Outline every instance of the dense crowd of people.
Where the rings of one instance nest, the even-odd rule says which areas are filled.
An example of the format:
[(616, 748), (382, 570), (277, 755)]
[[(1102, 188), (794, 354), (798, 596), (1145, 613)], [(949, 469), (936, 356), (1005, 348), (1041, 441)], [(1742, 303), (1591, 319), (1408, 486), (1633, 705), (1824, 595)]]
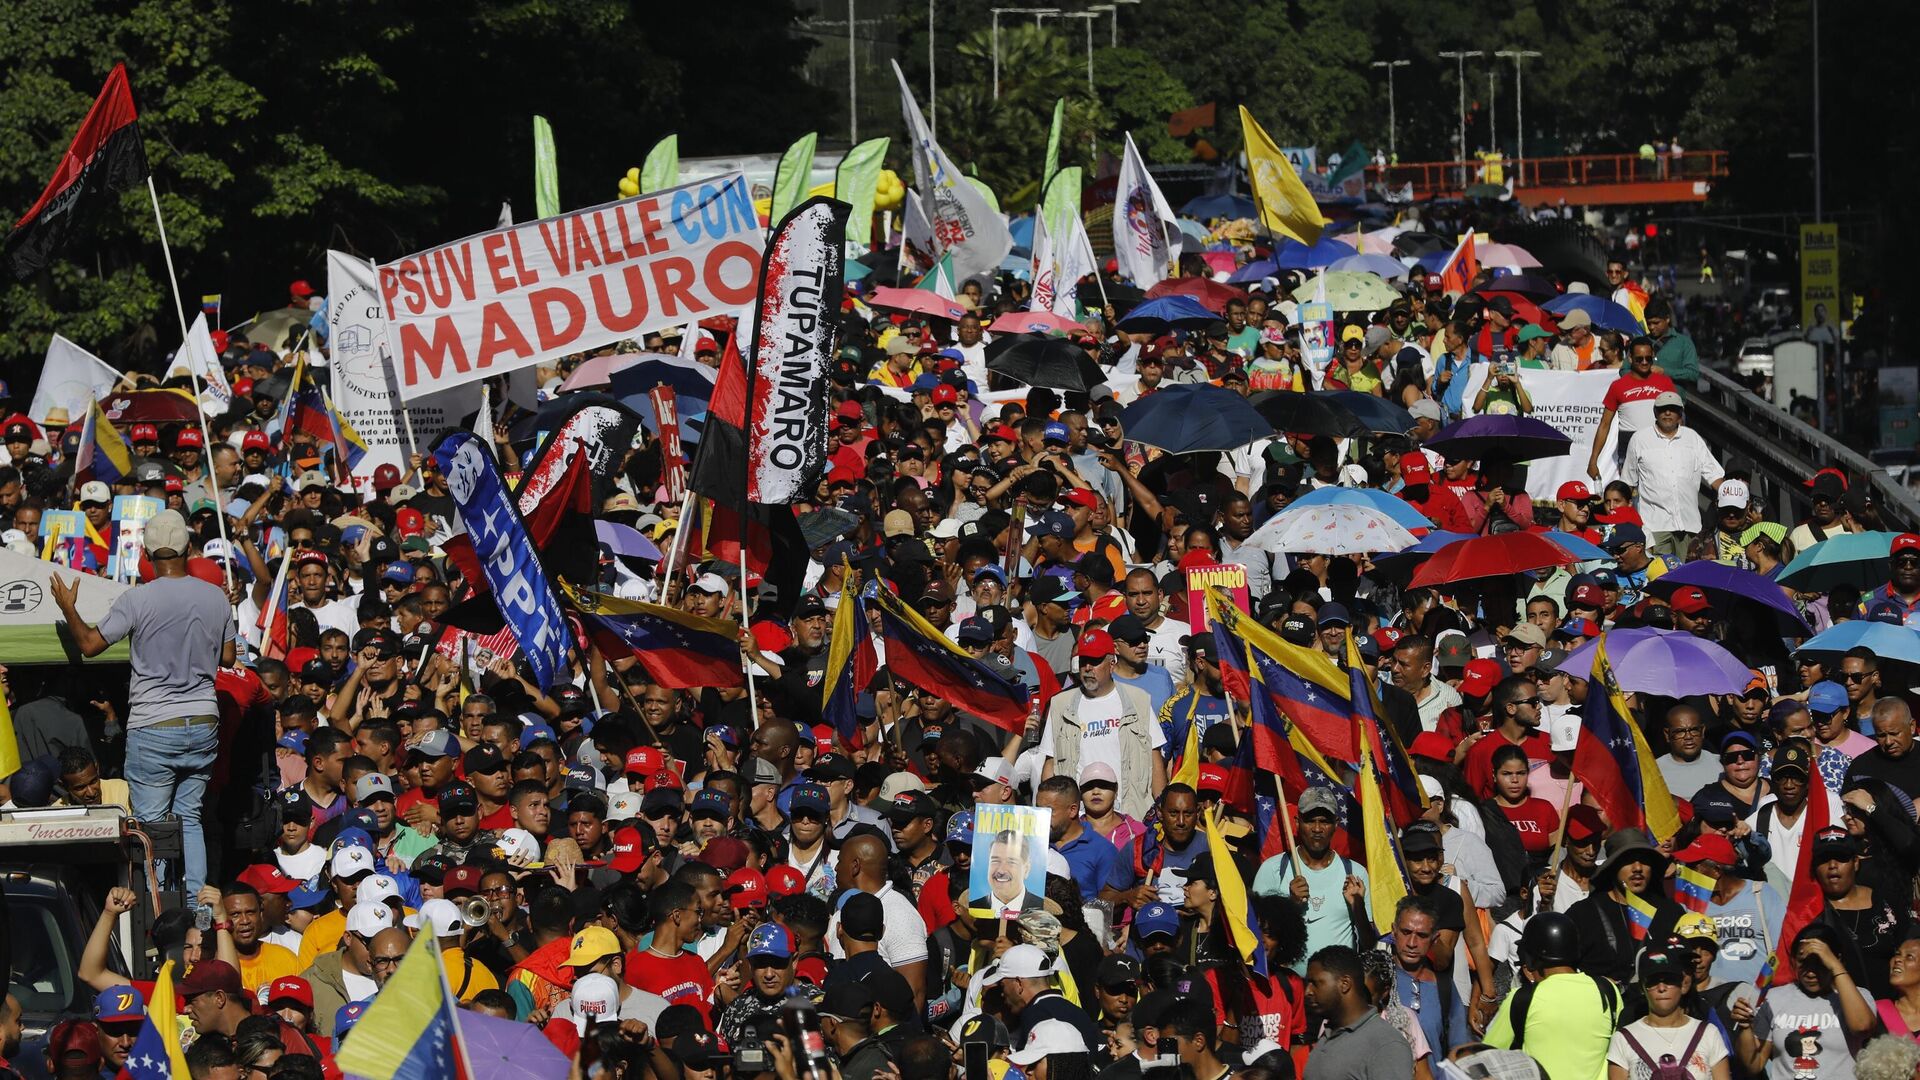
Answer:
[[(436, 939), (448, 990), (467, 1010), (529, 1023), (588, 1070), (672, 1080), (837, 1074), (843, 1080), (1436, 1077), (1909, 1077), (1920, 1060), (1920, 937), (1913, 928), (1920, 756), (1900, 665), (1871, 649), (1802, 649), (1813, 633), (1858, 620), (1906, 629), (1920, 605), (1920, 536), (1902, 533), (1816, 591), (1773, 584), (1790, 561), (1827, 541), (1884, 528), (1868, 489), (1833, 471), (1809, 479), (1805, 517), (1771, 521), (1753, 477), (1724, 464), (1686, 422), (1698, 360), (1661, 295), (1644, 301), (1645, 333), (1599, 332), (1583, 314), (1544, 325), (1515, 310), (1488, 271), (1463, 296), (1416, 272), (1380, 310), (1343, 313), (1323, 365), (1294, 317), (1296, 276), (1254, 283), (1205, 326), (1137, 333), (1111, 307), (1064, 337), (1105, 379), (1088, 389), (1012, 386), (993, 370), (994, 322), (1020, 295), (1003, 280), (966, 280), (953, 321), (873, 307), (851, 286), (841, 316), (829, 467), (798, 515), (811, 549), (800, 596), (741, 596), (741, 573), (689, 542), (699, 499), (669, 500), (657, 440), (643, 431), (594, 516), (650, 540), (660, 559), (602, 549), (598, 590), (705, 618), (737, 619), (751, 686), (685, 686), (582, 636), (559, 680), (542, 687), (523, 658), (445, 621), (475, 587), (446, 549), (463, 528), (440, 465), (421, 453), (355, 484), (307, 429), (269, 430), (287, 388), (291, 344), (223, 335), (236, 404), (205, 424), (128, 424), (134, 467), (113, 481), (76, 475), (78, 430), (16, 415), (4, 422), (0, 517), (10, 549), (41, 558), (39, 515), (73, 505), (108, 535), (116, 496), (150, 494), (167, 508), (143, 525), (140, 581), (93, 622), (79, 608), (105, 562), (59, 554), (53, 597), (80, 654), (131, 642), (129, 684), (109, 686), (94, 667), (13, 667), (5, 687), (25, 765), (5, 782), (9, 809), (114, 804), (138, 821), (180, 819), (184, 856), (166, 872), (183, 899), (133, 951), (177, 956), (193, 1076), (323, 1076), (421, 934)], [(1586, 545), (1554, 563), (1417, 586), (1397, 551), (1275, 550), (1253, 534), (1328, 487), (1385, 496), (1431, 528), (1487, 539), (1520, 532)], [(1405, 428), (1352, 438), (1293, 430), (1225, 451), (1171, 453), (1128, 439), (1125, 408), (1188, 382), (1287, 394), (1351, 388), (1406, 409)], [(1622, 479), (1529, 496), (1521, 462), (1450, 457), (1425, 445), (1463, 415), (1528, 412), (1530, 370), (1616, 370), (1589, 470)], [(1636, 628), (1678, 632), (1746, 671), (1728, 692), (1623, 695), (1654, 775), (1634, 774), (1637, 821), (1600, 795), (1580, 743), (1611, 689), (1594, 681), (1592, 643)], [(1301, 787), (1274, 775), (1271, 713), (1299, 718), (1224, 650), (1277, 639), (1275, 664), (1350, 674), (1356, 721), (1414, 773), (1404, 817), (1353, 799), (1362, 772), (1328, 747)], [(1031, 699), (1024, 725), (980, 716), (886, 663), (892, 641), (858, 628), (880, 661), (843, 727), (830, 722), (834, 613), (859, 589), (884, 589), (972, 664)], [(154, 984), (129, 977), (115, 927), (146, 896), (115, 889), (77, 960), (85, 997), (48, 1032), (46, 1069), (58, 1076), (114, 1075), (124, 1068)], [(1186, 572), (1217, 563), (1245, 568), (1244, 627), (1222, 637), (1194, 604)], [(1749, 572), (1775, 601), (1660, 579), (1698, 562)], [(1038, 807), (1046, 835), (1032, 845), (974, 823), (1009, 807)], [(721, 319), (686, 351), (712, 366), (737, 327)], [(503, 415), (496, 449), (511, 475), (532, 447)], [(1388, 830), (1394, 858), (1369, 857), (1368, 828)], [(585, 356), (539, 373), (549, 396)], [(675, 352), (674, 333), (618, 351)], [(1812, 876), (1817, 914), (1789, 916)]]

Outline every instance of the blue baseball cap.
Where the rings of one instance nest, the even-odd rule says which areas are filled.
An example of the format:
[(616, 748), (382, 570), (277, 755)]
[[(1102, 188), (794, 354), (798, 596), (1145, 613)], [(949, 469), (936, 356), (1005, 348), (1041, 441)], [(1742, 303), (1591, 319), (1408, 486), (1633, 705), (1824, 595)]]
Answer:
[(799, 741), (811, 746), (817, 745), (816, 739), (810, 726), (805, 724), (796, 724), (796, 733)]
[(330, 847), (330, 854), (348, 847), (361, 847), (372, 851), (374, 847), (371, 833), (363, 828), (348, 825), (340, 830)]
[(974, 816), (971, 810), (956, 812), (949, 820), (945, 839), (948, 844), (963, 844), (970, 847), (974, 841)]
[(598, 790), (600, 786), (600, 778), (598, 772), (593, 766), (584, 764), (573, 764), (566, 769), (565, 789), (578, 790)]
[(1808, 692), (1807, 703), (1809, 710), (1815, 713), (1832, 713), (1847, 707), (1848, 703), (1847, 691), (1838, 681), (1824, 680), (1815, 684)]
[(290, 909), (301, 910), (318, 906), (330, 900), (332, 895), (328, 887), (320, 883), (320, 878), (316, 878), (302, 883), (287, 896)]
[(1172, 936), (1177, 934), (1180, 923), (1178, 910), (1166, 904), (1156, 902), (1145, 905), (1136, 913), (1134, 923), (1136, 933), (1142, 938), (1158, 933)]
[(727, 795), (720, 791), (704, 789), (695, 794), (688, 808), (689, 816), (696, 816), (702, 813), (715, 814), (724, 819), (731, 814), (731, 802)]
[(816, 783), (803, 783), (795, 788), (791, 797), (789, 807), (790, 814), (805, 810), (811, 810), (823, 816), (829, 812), (830, 802), (825, 787)]
[(334, 1025), (334, 1038), (337, 1040), (343, 1036), (364, 1017), (372, 1002), (363, 1000), (352, 1002), (342, 1006), (336, 1011)]
[(552, 727), (544, 724), (534, 724), (526, 727), (521, 733), (519, 745), (523, 749), (542, 739), (558, 742), (557, 737)]
[(1065, 444), (1071, 442), (1071, 432), (1067, 425), (1057, 420), (1046, 423), (1043, 434), (1043, 441), (1055, 441)]
[(977, 582), (984, 577), (991, 578), (1004, 588), (1008, 583), (1007, 575), (1003, 568), (996, 564), (988, 563), (983, 565), (973, 574), (972, 581)]
[(1588, 576), (1592, 578), (1593, 582), (1604, 589), (1613, 590), (1619, 589), (1619, 580), (1612, 567), (1603, 566), (1590, 571)]
[(1027, 528), (1027, 534), (1036, 537), (1050, 536), (1061, 539), (1070, 539), (1074, 537), (1076, 528), (1072, 517), (1063, 511), (1046, 511), (1037, 515)]
[(410, 564), (403, 562), (397, 562), (388, 564), (381, 574), (381, 580), (401, 585), (411, 585), (414, 579), (414, 571)]
[(344, 826), (342, 832), (343, 837), (348, 831), (360, 832), (370, 836), (380, 832), (378, 818), (374, 811), (365, 807), (357, 807), (348, 811), (343, 817)]
[(923, 373), (914, 380), (910, 387), (910, 392), (917, 393), (930, 393), (939, 383), (938, 377), (930, 373)]
[(785, 960), (793, 958), (793, 942), (790, 933), (777, 923), (765, 923), (755, 928), (747, 942), (746, 957), (750, 960), (761, 956)]
[(93, 1010), (94, 1020), (104, 1023), (145, 1020), (145, 1002), (141, 993), (132, 985), (121, 985), (108, 988), (99, 992), (94, 999)]
[(276, 745), (302, 755), (305, 755), (309, 735), (307, 731), (295, 729), (281, 736)]

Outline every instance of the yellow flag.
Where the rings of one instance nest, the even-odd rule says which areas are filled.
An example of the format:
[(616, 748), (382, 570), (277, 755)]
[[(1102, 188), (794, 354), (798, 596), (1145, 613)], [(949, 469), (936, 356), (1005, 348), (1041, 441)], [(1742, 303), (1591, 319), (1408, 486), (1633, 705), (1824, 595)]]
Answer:
[(173, 973), (174, 962), (170, 959), (164, 962), (155, 983), (153, 995), (147, 1006), (147, 1015), (159, 1035), (168, 1057), (168, 1073), (178, 1080), (190, 1076), (185, 1057), (176, 1002)]
[[(1187, 734), (1179, 765), (1172, 779), (1173, 783), (1180, 783), (1197, 790), (1199, 773), (1200, 739), (1197, 721), (1190, 708), (1189, 712)], [(1198, 690), (1197, 685), (1194, 691), (1194, 703), (1197, 707)]]
[(1359, 751), (1358, 774), (1355, 781), (1362, 820), (1363, 841), (1368, 869), (1369, 900), (1376, 929), (1383, 934), (1391, 929), (1397, 904), (1409, 892), (1393, 837), (1387, 808), (1383, 796), (1377, 762), (1373, 762), (1368, 739), (1356, 736)]
[(1279, 148), (1243, 105), (1239, 109), (1255, 200), (1263, 224), (1271, 232), (1310, 245), (1317, 241), (1328, 221), (1320, 212), (1316, 202)]
[(10, 776), (21, 770), (22, 762), (19, 746), (12, 718), (4, 696), (0, 693), (0, 778)]
[(1213, 811), (1203, 816), (1203, 825), (1223, 909), (1221, 913), (1242, 963), (1253, 963), (1261, 944), (1257, 929), (1250, 915), (1248, 890), (1220, 824), (1220, 811), (1217, 805)]

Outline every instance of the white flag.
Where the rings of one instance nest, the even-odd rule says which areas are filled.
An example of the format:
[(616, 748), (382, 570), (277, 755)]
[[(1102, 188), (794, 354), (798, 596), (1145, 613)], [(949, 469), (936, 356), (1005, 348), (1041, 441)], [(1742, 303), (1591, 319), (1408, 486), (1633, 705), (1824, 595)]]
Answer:
[(1117, 188), (1113, 221), (1115, 254), (1119, 271), (1141, 289), (1148, 289), (1165, 279), (1173, 251), (1167, 230), (1177, 230), (1176, 219), (1149, 172), (1129, 133), (1126, 142)]
[(1067, 235), (1054, 244), (1055, 274), (1055, 296), (1053, 313), (1072, 319), (1077, 313), (1078, 283), (1087, 276), (1097, 274), (1098, 266), (1089, 238), (1080, 219), (1076, 216), (1070, 221)]
[(933, 227), (925, 212), (923, 203), (916, 191), (910, 189), (906, 192), (902, 217), (902, 243), (900, 251), (903, 271), (918, 276), (935, 263)]
[(192, 372), (201, 382), (201, 407), (209, 416), (218, 416), (225, 412), (232, 403), (233, 395), (212, 342), (204, 310), (196, 318), (189, 330), (186, 341), (176, 354), (169, 370), (169, 377)]
[(510, 201), (503, 201), (495, 228), (508, 228), (514, 224)]
[(1057, 264), (1055, 260), (1054, 247), (1047, 230), (1043, 215), (1036, 211), (1033, 230), (1031, 271), (1032, 287), (1029, 310), (1033, 312), (1052, 312), (1056, 305)]
[(55, 333), (48, 347), (38, 385), (27, 414), (32, 420), (44, 424), (51, 409), (58, 407), (66, 410), (70, 423), (80, 423), (86, 416), (92, 403), (109, 395), (121, 378), (121, 374), (96, 356), (60, 335)]
[(918, 189), (923, 193), (924, 209), (932, 225), (935, 255), (953, 255), (955, 277), (962, 280), (979, 273), (994, 271), (1012, 248), (1012, 239), (1005, 217), (992, 207), (979, 189), (967, 181), (935, 141), (897, 63), (892, 64), (899, 83)]

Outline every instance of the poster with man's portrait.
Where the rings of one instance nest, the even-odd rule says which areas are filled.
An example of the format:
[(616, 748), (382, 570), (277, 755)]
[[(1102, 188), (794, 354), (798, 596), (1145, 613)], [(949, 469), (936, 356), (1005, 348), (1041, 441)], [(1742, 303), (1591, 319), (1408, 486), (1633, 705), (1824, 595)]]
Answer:
[(979, 803), (975, 805), (973, 856), (969, 882), (969, 907), (977, 918), (1014, 918), (1023, 911), (1043, 908), (1050, 814), (1041, 807)]

